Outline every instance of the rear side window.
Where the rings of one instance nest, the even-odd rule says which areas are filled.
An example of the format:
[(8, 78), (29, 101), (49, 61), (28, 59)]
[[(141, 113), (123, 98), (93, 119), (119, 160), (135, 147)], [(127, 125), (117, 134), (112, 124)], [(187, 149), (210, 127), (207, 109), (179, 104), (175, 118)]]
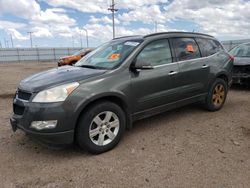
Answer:
[(193, 38), (173, 38), (172, 41), (173, 46), (175, 51), (176, 57), (178, 61), (188, 60), (197, 58), (201, 57), (200, 54), (198, 46)]
[(172, 62), (171, 49), (170, 51), (169, 43), (167, 39), (163, 39), (159, 40), (152, 42), (145, 47), (139, 54), (136, 58), (147, 62), (154, 66), (160, 65), (167, 64)]
[(212, 55), (223, 49), (223, 48), (218, 41), (212, 40), (210, 39), (196, 38), (196, 40), (200, 48), (202, 56), (204, 57)]

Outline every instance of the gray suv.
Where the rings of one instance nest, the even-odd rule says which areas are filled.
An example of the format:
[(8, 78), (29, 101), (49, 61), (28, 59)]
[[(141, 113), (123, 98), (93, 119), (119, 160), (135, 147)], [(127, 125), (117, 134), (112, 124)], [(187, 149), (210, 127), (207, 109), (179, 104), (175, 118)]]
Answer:
[(195, 102), (203, 102), (205, 107), (211, 111), (219, 110), (223, 105), (226, 99), (228, 88), (231, 82), (231, 73), (233, 66), (233, 58), (228, 54), (214, 37), (204, 34), (180, 32), (165, 32), (141, 36), (133, 36), (117, 38), (102, 45), (90, 53), (73, 66), (67, 66), (53, 69), (33, 75), (21, 81), (18, 87), (13, 103), (13, 114), (10, 120), (13, 130), (21, 129), (28, 134), (48, 144), (68, 144), (76, 142), (80, 148), (96, 154), (110, 150), (119, 142), (126, 128), (130, 130), (133, 121), (148, 117), (165, 111)]

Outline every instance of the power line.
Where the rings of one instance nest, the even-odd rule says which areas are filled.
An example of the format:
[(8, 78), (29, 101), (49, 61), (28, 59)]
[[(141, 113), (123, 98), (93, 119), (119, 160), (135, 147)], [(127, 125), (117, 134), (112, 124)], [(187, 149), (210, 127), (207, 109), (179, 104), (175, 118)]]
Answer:
[(112, 12), (112, 16), (113, 28), (113, 38), (115, 38), (115, 22), (114, 13), (118, 11), (118, 9), (115, 9), (115, 5), (114, 0), (112, 0), (112, 3), (108, 9), (108, 10)]
[(30, 35), (30, 39), (31, 49), (33, 46), (32, 36), (33, 32), (26, 32)]

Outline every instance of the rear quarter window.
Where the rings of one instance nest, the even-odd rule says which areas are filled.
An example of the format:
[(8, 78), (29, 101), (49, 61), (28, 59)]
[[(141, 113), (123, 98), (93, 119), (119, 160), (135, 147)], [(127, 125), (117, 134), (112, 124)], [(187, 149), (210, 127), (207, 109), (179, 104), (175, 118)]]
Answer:
[(219, 42), (215, 40), (209, 39), (200, 38), (196, 38), (196, 40), (199, 46), (202, 56), (205, 57), (212, 55), (218, 52), (218, 51), (223, 50), (223, 48)]
[(176, 55), (177, 61), (181, 61), (193, 59), (201, 57), (200, 52), (198, 46), (196, 42), (193, 38), (173, 38), (171, 39), (174, 50)]

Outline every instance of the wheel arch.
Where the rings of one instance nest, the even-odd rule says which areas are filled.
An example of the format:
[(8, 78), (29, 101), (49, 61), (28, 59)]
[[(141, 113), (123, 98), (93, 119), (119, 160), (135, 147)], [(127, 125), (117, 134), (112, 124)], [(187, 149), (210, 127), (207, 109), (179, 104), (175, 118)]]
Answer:
[(220, 78), (224, 80), (227, 84), (228, 85), (230, 81), (229, 75), (226, 71), (222, 71), (218, 73), (213, 76), (213, 80), (212, 78), (209, 83), (209, 87), (208, 90), (210, 88), (213, 83), (214, 83), (217, 78)]
[(224, 80), (228, 85), (229, 81), (229, 77), (227, 73), (226, 72), (222, 72), (218, 74), (217, 74), (216, 78), (220, 78)]
[(131, 129), (132, 128), (132, 124), (131, 113), (130, 108), (126, 99), (122, 94), (118, 93), (105, 93), (103, 94), (97, 95), (90, 98), (81, 105), (77, 112), (77, 118), (75, 124), (75, 130), (82, 114), (87, 110), (93, 105), (99, 103), (97, 102), (105, 101), (109, 101), (114, 103), (121, 107), (125, 114), (126, 122), (126, 127), (127, 129)]

